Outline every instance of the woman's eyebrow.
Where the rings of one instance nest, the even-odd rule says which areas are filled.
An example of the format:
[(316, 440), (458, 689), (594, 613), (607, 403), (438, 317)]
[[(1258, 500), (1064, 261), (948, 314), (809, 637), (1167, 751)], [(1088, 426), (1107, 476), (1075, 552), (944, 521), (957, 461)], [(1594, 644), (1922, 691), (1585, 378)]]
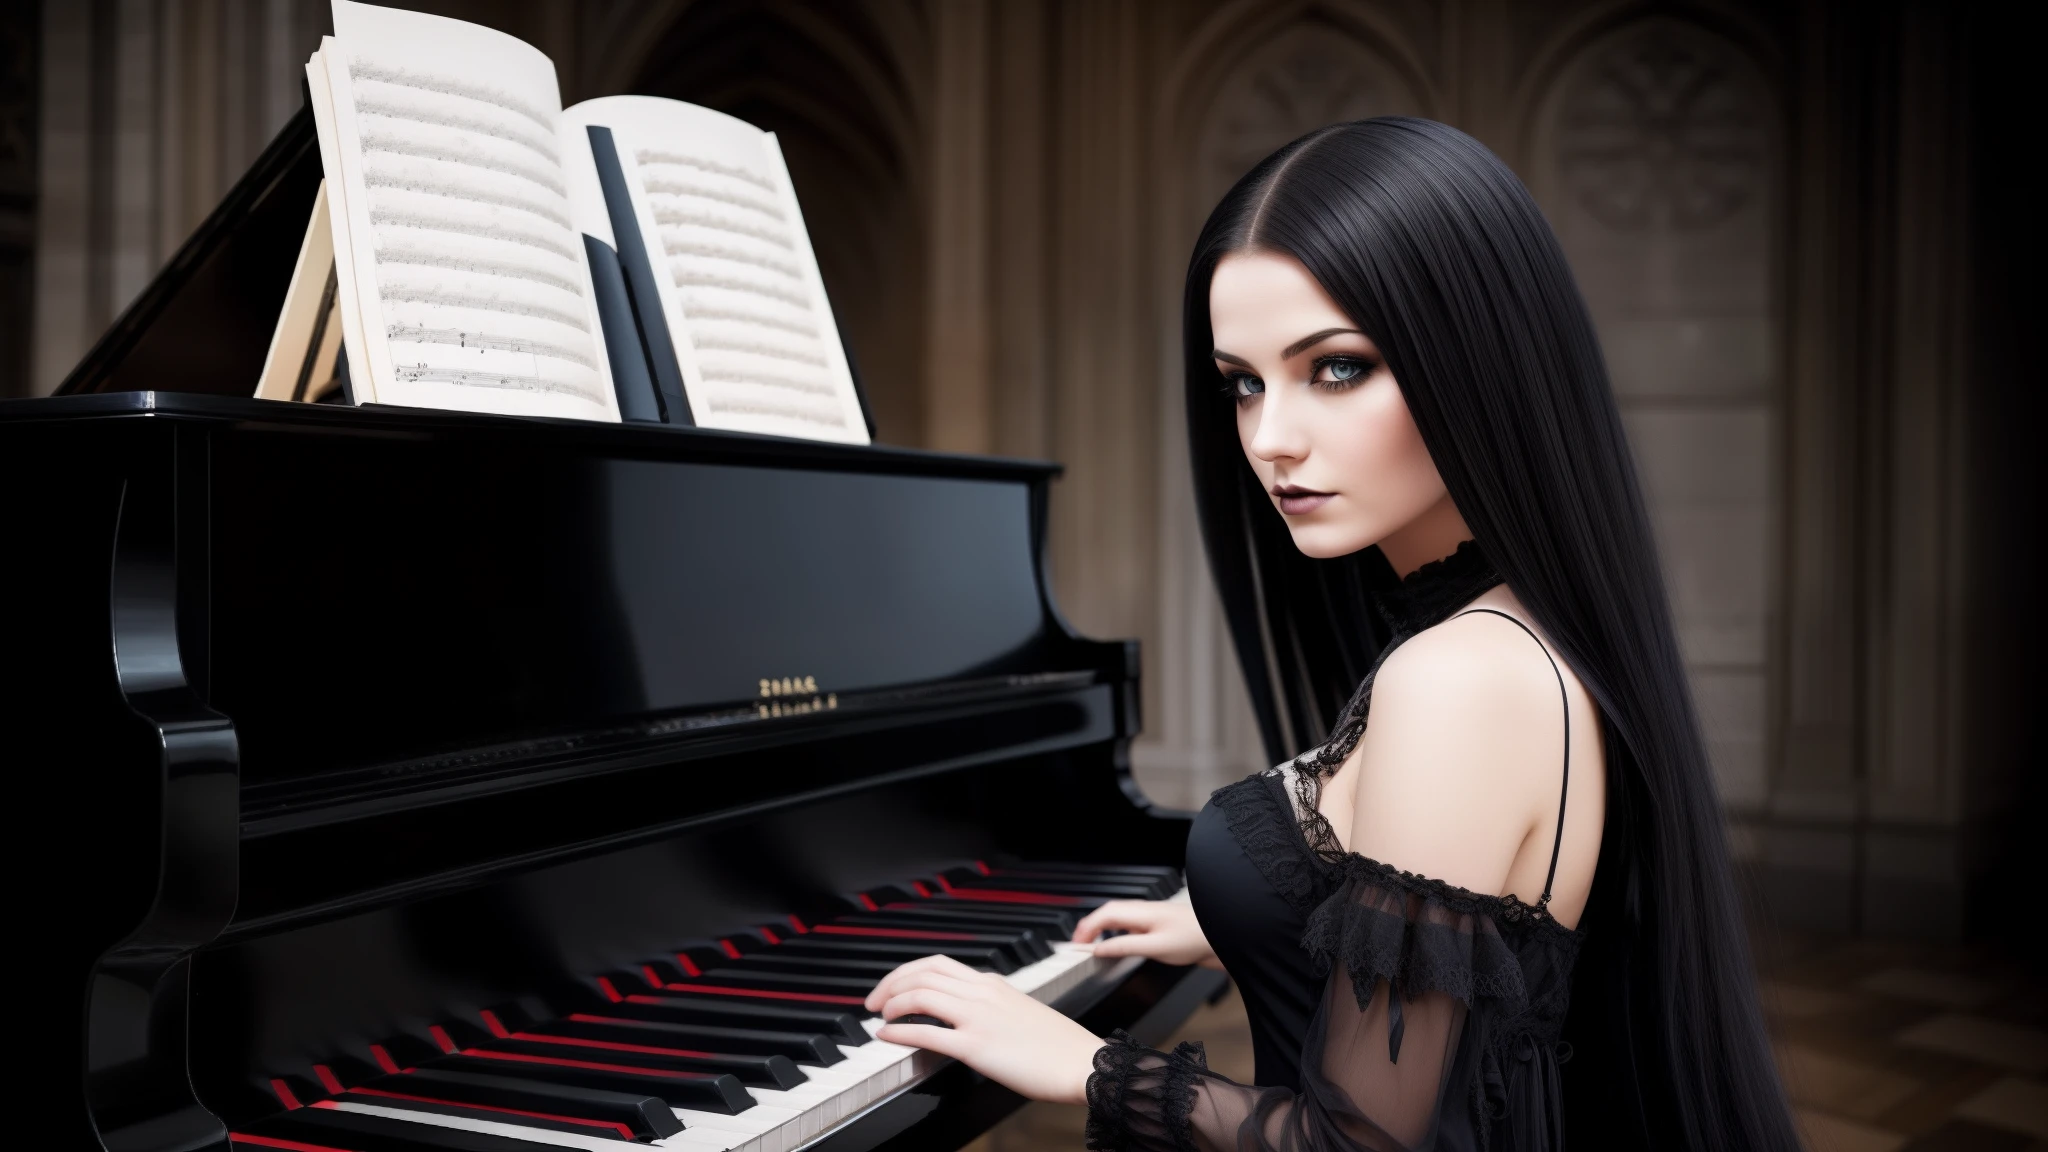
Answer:
[(1235, 355), (1225, 352), (1216, 348), (1212, 353), (1212, 358), (1218, 360), (1238, 365), (1247, 368), (1253, 367), (1248, 361)]
[(1358, 330), (1346, 328), (1329, 328), (1311, 334), (1286, 347), (1281, 354), (1281, 359), (1290, 359), (1305, 350), (1333, 336), (1347, 334), (1366, 335)]

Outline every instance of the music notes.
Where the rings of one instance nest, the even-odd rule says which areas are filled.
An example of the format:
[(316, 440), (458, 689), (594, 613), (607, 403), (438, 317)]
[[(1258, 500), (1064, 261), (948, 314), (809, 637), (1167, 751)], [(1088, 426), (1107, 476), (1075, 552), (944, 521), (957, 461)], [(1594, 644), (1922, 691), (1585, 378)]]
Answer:
[(560, 395), (602, 403), (607, 392), (586, 298), (587, 280), (571, 218), (554, 109), (499, 84), (368, 55), (358, 48), (346, 59), (375, 259), (374, 278), (391, 365), (399, 381)]
[(842, 428), (848, 419), (827, 340), (837, 338), (828, 316), (821, 315), (805, 263), (809, 256), (772, 170), (669, 148), (641, 147), (633, 155), (679, 301), (710, 413), (790, 421), (801, 427)]

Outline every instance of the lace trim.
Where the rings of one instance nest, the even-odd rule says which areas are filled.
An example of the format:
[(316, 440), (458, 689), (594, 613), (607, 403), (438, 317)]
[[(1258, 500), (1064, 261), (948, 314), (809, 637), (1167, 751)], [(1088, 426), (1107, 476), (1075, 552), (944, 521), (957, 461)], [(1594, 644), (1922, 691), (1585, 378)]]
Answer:
[(1113, 1032), (1094, 1056), (1094, 1069), (1086, 1084), (1088, 1115), (1084, 1131), (1085, 1147), (1096, 1152), (1126, 1152), (1135, 1145), (1125, 1120), (1124, 1104), (1130, 1084), (1139, 1074), (1138, 1061), (1150, 1052), (1136, 1043), (1120, 1029)]
[(1207, 1071), (1206, 1055), (1203, 1043), (1196, 1041), (1183, 1041), (1168, 1056), (1164, 1068), (1164, 1081), (1161, 1087), (1160, 1119), (1178, 1152), (1199, 1152), (1194, 1138), (1190, 1119), (1196, 1099), (1196, 1084)]
[(1269, 774), (1263, 772), (1217, 790), (1210, 798), (1223, 815), (1233, 838), (1270, 886), (1305, 918), (1319, 903), (1320, 878), (1315, 861), (1296, 832), (1293, 813), (1284, 795), (1268, 789)]
[[(1143, 1047), (1121, 1029), (1113, 1031), (1095, 1055), (1094, 1070), (1085, 1086), (1089, 1112), (1084, 1132), (1085, 1147), (1096, 1152), (1126, 1152), (1143, 1144), (1131, 1131), (1126, 1101), (1137, 1095), (1153, 1096), (1158, 1102), (1158, 1121), (1178, 1152), (1198, 1152), (1190, 1124), (1199, 1079), (1207, 1074), (1206, 1055), (1200, 1042), (1184, 1042), (1167, 1055)], [(1160, 1062), (1149, 1067), (1143, 1065), (1151, 1057)], [(1156, 1077), (1156, 1086), (1145, 1081)]]
[(1434, 624), (1502, 580), (1475, 539), (1461, 542), (1451, 555), (1424, 564), (1392, 586), (1375, 589), (1373, 598), (1382, 616), (1395, 632), (1412, 634)]
[(1578, 930), (1566, 927), (1552, 916), (1544, 906), (1529, 904), (1512, 895), (1495, 895), (1475, 892), (1435, 879), (1409, 872), (1356, 853), (1345, 853), (1338, 863), (1344, 884), (1365, 883), (1394, 889), (1423, 898), (1433, 904), (1462, 913), (1487, 917), (1511, 925), (1543, 927), (1576, 941), (1581, 936)]
[[(1360, 1010), (1366, 1009), (1381, 980), (1407, 1001), (1428, 992), (1446, 993), (1470, 1006), (1488, 999), (1509, 1019), (1525, 1015), (1531, 1006), (1520, 960), (1503, 935), (1499, 914), (1505, 898), (1479, 895), (1355, 856), (1348, 866), (1342, 886), (1311, 914), (1301, 944), (1323, 972), (1340, 963), (1349, 974)], [(1578, 934), (1546, 919), (1555, 946), (1576, 952)]]

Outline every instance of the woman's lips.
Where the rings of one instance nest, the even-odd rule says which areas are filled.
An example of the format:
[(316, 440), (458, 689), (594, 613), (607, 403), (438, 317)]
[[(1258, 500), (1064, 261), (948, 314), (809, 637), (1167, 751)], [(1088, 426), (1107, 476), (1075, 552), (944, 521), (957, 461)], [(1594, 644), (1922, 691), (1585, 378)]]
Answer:
[(1276, 489), (1273, 493), (1283, 514), (1290, 516), (1306, 515), (1321, 507), (1335, 496), (1334, 494), (1318, 492), (1304, 489)]

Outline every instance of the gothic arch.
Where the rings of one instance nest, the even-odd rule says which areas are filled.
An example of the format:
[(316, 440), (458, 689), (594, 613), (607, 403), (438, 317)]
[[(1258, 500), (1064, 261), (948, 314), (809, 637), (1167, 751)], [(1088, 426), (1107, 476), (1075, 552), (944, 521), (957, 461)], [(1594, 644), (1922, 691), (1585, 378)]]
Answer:
[[(1434, 115), (1441, 101), (1419, 52), (1378, 7), (1355, 0), (1236, 0), (1213, 15), (1188, 40), (1162, 86), (1158, 122), (1169, 127), (1161, 136), (1160, 170), (1175, 172), (1187, 202), (1172, 213), (1178, 226), (1193, 212), (1196, 224), (1241, 170), (1227, 174), (1200, 170), (1242, 159), (1245, 168), (1281, 144), (1320, 124), (1378, 114)], [(1334, 71), (1328, 77), (1289, 75), (1276, 64), (1306, 56), (1328, 62)], [(1220, 106), (1234, 98), (1244, 102), (1243, 113), (1234, 116)], [(1185, 167), (1190, 157), (1198, 167), (1194, 172)]]
[(1563, 74), (1597, 48), (1647, 22), (1681, 24), (1728, 44), (1761, 73), (1774, 94), (1785, 90), (1782, 38), (1731, 10), (1690, 6), (1680, 11), (1648, 9), (1637, 0), (1610, 0), (1587, 8), (1559, 26), (1532, 50), (1514, 83), (1507, 107), (1518, 110), (1511, 143), (1521, 154), (1505, 158), (1522, 170), (1534, 157), (1535, 136), (1541, 127), (1546, 99), (1555, 92)]
[(1696, 21), (1658, 14), (1603, 25), (1547, 70), (1549, 85), (1532, 104), (1523, 168), (1571, 261), (1597, 326), (1648, 498), (1685, 657), (1724, 798), (1733, 809), (1755, 809), (1767, 799), (1771, 757), (1769, 690), (1777, 641), (1782, 402), (1785, 382), (1783, 260), (1787, 168), (1784, 119), (1777, 85), (1744, 43)]

